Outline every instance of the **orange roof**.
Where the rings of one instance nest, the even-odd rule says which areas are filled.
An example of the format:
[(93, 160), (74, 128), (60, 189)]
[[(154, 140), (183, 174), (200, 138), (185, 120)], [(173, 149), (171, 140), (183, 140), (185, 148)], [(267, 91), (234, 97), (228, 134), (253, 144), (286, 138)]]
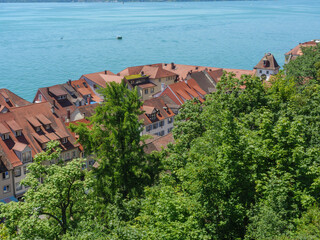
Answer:
[(235, 78), (236, 78), (240, 79), (242, 75), (251, 75), (251, 76), (255, 75), (255, 70), (248, 70), (236, 69), (232, 69), (224, 68), (223, 70), (227, 72), (228, 73), (233, 73), (235, 74)]
[[(16, 136), (13, 132), (9, 131), (9, 139), (3, 140), (0, 137), (0, 147), (3, 151), (3, 156), (8, 166), (13, 167), (23, 165), (14, 151), (19, 151), (27, 146), (31, 148), (32, 156), (42, 151), (42, 144), (52, 140), (57, 140), (62, 138), (57, 135), (57, 132), (64, 137), (67, 136), (69, 140), (67, 144), (59, 144), (63, 151), (73, 149), (78, 147), (74, 139), (71, 134), (66, 128), (62, 120), (51, 112), (51, 105), (47, 102), (42, 103), (32, 104), (26, 106), (11, 108), (11, 111), (6, 113), (2, 113), (0, 119), (0, 125), (9, 130), (9, 124), (15, 122), (22, 130), (22, 136)], [(33, 116), (40, 116), (39, 118), (46, 123), (51, 122), (51, 128), (47, 129), (42, 124)], [(33, 126), (33, 124), (40, 127), (40, 131), (37, 132)]]
[(187, 65), (171, 63), (162, 63), (163, 70), (164, 69), (170, 71), (178, 75), (180, 75), (179, 76), (181, 80), (186, 78), (188, 74), (188, 73), (196, 71), (204, 71), (202, 70), (213, 71), (218, 69), (220, 68), (213, 67), (199, 66), (191, 65)]
[[(143, 124), (146, 125), (148, 125), (154, 122), (155, 122), (171, 117), (175, 115), (171, 109), (165, 104), (162, 98), (158, 97), (156, 98), (149, 99), (145, 101), (144, 102), (142, 108), (143, 112), (144, 110), (146, 112), (140, 115), (139, 116), (139, 120), (143, 120)], [(156, 117), (153, 121), (147, 116), (155, 111), (153, 110), (157, 110)]]
[(126, 76), (140, 74), (148, 76), (152, 79), (164, 78), (167, 77), (171, 76), (175, 76), (177, 75), (173, 72), (163, 68), (162, 64), (151, 64), (149, 65), (144, 65), (132, 67), (129, 67), (125, 69), (118, 73), (121, 76)]
[(105, 71), (103, 72), (99, 72), (87, 74), (82, 75), (80, 79), (86, 78), (97, 84), (102, 87), (106, 87), (106, 83), (111, 82), (121, 83), (123, 77), (115, 75), (115, 74), (109, 71)]
[(312, 47), (317, 45), (318, 44), (314, 41), (308, 41), (310, 42), (299, 43), (299, 45), (298, 45), (285, 54), (286, 55), (290, 55), (290, 54), (295, 56), (299, 56), (303, 55), (302, 51), (302, 47)]
[(31, 103), (18, 96), (7, 89), (0, 89), (0, 111), (4, 109), (5, 107), (8, 109), (15, 107), (23, 106), (31, 104)]
[(88, 85), (88, 84), (84, 79), (81, 79), (77, 80), (71, 81), (71, 84), (77, 92), (79, 92), (83, 97), (89, 94), (90, 94), (91, 98), (92, 101), (97, 102), (102, 102), (103, 98), (102, 100), (98, 95), (97, 96), (94, 92)]
[(166, 149), (168, 144), (170, 143), (174, 143), (174, 139), (172, 133), (170, 133), (164, 136), (155, 136), (153, 135), (151, 136), (152, 138), (145, 141), (146, 144), (144, 148), (144, 151), (149, 154), (150, 153), (154, 151), (161, 151), (162, 149)]
[(166, 95), (172, 99), (176, 104), (181, 105), (187, 100), (191, 100), (191, 99), (195, 98), (199, 99), (200, 102), (204, 102), (204, 100), (201, 95), (203, 94), (201, 93), (196, 91), (195, 86), (198, 85), (197, 88), (198, 90), (200, 87), (195, 81), (191, 81), (191, 85), (188, 85), (185, 81), (181, 81), (170, 85), (162, 92), (160, 96)]

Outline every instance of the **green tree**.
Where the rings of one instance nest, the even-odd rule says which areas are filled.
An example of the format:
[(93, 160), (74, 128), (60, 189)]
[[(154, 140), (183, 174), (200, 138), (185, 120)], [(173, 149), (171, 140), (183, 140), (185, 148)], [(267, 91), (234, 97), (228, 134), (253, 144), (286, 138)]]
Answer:
[(124, 83), (120, 84), (112, 82), (106, 86), (107, 87), (99, 90), (104, 99), (103, 103), (99, 105), (95, 108), (95, 113), (90, 119), (89, 128), (88, 125), (81, 124), (77, 126), (71, 124), (71, 130), (75, 132), (79, 135), (79, 141), (84, 147), (86, 153), (93, 154), (98, 162), (99, 167), (92, 171), (96, 177), (96, 191), (99, 196), (103, 198), (106, 203), (115, 201), (116, 197), (119, 193), (122, 198), (138, 196), (143, 192), (143, 188), (150, 179), (147, 173), (147, 162), (144, 154), (142, 140), (140, 133), (142, 129), (141, 124), (138, 120), (138, 115), (142, 113), (141, 109), (142, 103), (140, 100), (136, 89), (130, 91)]
[[(1, 217), (5, 218), (4, 224), (12, 238), (21, 239), (59, 239), (70, 230), (74, 229), (82, 221), (86, 221), (93, 217), (92, 206), (94, 201), (91, 202), (89, 196), (90, 194), (91, 182), (82, 169), (84, 159), (79, 159), (73, 160), (65, 164), (58, 160), (60, 155), (61, 150), (58, 148), (59, 142), (51, 142), (47, 144), (47, 150), (35, 156), (34, 161), (28, 167), (29, 172), (22, 184), (29, 187), (24, 196), (24, 201), (16, 203), (14, 202), (1, 206)], [(57, 164), (48, 165), (48, 161), (57, 161)]]

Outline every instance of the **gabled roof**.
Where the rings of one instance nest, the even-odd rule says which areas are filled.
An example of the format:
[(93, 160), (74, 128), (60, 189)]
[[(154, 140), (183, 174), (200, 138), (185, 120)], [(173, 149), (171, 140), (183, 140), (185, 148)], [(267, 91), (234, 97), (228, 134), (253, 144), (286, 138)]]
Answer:
[(190, 85), (184, 82), (186, 81), (181, 81), (170, 85), (159, 95), (161, 96), (166, 95), (172, 99), (176, 104), (181, 105), (186, 101), (195, 98), (199, 99), (200, 102), (204, 102), (204, 101), (203, 97), (199, 94), (203, 94), (199, 92), (195, 89), (196, 84), (198, 86), (197, 89), (201, 89), (197, 83), (193, 80), (191, 85)]
[(178, 75), (180, 79), (181, 80), (186, 79), (188, 74), (193, 72), (204, 71), (204, 70), (209, 71), (211, 70), (212, 71), (219, 69), (220, 68), (213, 67), (199, 66), (191, 65), (187, 65), (171, 63), (162, 63), (163, 70), (164, 69), (170, 71)]
[[(42, 144), (54, 140), (60, 139), (67, 136), (68, 140), (66, 144), (59, 144), (63, 151), (73, 149), (78, 147), (73, 136), (71, 134), (66, 128), (62, 120), (51, 112), (51, 105), (47, 102), (43, 103), (32, 104), (25, 106), (12, 108), (10, 112), (3, 113), (0, 118), (0, 125), (9, 130), (9, 139), (3, 141), (0, 137), (0, 147), (3, 152), (3, 156), (10, 166), (13, 167), (23, 165), (14, 151), (23, 151), (28, 145), (30, 148), (33, 156), (42, 151)], [(22, 128), (22, 136), (17, 136), (10, 130), (13, 122)], [(49, 130), (44, 126), (45, 124), (41, 120), (47, 123), (51, 122)], [(39, 126), (41, 131), (36, 131), (34, 125)]]
[(90, 80), (95, 83), (101, 87), (105, 87), (106, 85), (106, 83), (112, 82), (121, 83), (123, 77), (116, 75), (113, 73), (109, 71), (102, 71), (104, 72), (99, 72), (87, 74), (82, 75), (80, 78), (81, 79), (86, 78)]
[(303, 47), (312, 47), (317, 46), (317, 42), (312, 40), (312, 41), (305, 42), (303, 43), (299, 43), (299, 45), (298, 45), (285, 54), (286, 55), (300, 56), (303, 55), (302, 48)]
[(163, 68), (162, 64), (152, 64), (148, 65), (144, 65), (132, 67), (129, 67), (125, 69), (118, 73), (120, 76), (124, 76), (140, 74), (146, 75), (150, 77), (150, 79), (155, 79), (168, 77), (178, 75), (173, 72)]
[[(205, 71), (195, 72), (191, 73), (187, 78), (188, 80), (188, 84), (193, 83), (192, 81), (190, 82), (189, 83), (189, 79), (193, 79), (197, 84), (199, 86), (194, 85), (196, 89), (199, 87), (205, 92), (200, 94), (204, 95), (215, 91), (216, 87), (216, 82), (209, 74), (209, 72), (207, 72), (204, 70)], [(210, 71), (210, 73), (216, 72), (219, 70), (215, 70), (214, 72)], [(220, 77), (219, 75), (219, 80), (222, 75), (223, 71), (222, 72)]]
[(145, 153), (149, 154), (154, 151), (161, 151), (162, 149), (166, 149), (168, 144), (170, 143), (174, 143), (174, 139), (172, 134), (170, 131), (170, 133), (164, 136), (160, 136), (150, 135), (151, 138), (146, 140), (145, 143), (146, 144), (144, 148)]
[(274, 57), (271, 53), (268, 53), (264, 55), (264, 56), (254, 68), (255, 69), (260, 69), (275, 70), (280, 68), (280, 67)]
[(7, 89), (0, 89), (0, 113), (5, 108), (7, 108), (10, 112), (10, 108), (15, 107), (23, 106), (31, 104), (31, 103), (18, 96), (9, 90)]
[[(36, 102), (36, 98), (39, 92), (43, 97), (42, 102), (48, 101), (53, 107), (54, 105), (55, 113), (64, 120), (66, 120), (68, 115), (68, 111), (70, 111), (70, 113), (74, 112), (77, 108), (76, 103), (79, 102), (85, 102), (85, 100), (72, 86), (70, 82), (62, 84), (60, 84), (49, 87), (41, 88), (39, 88), (35, 98), (33, 102)], [(65, 95), (66, 95), (66, 99), (59, 99), (59, 97)]]
[[(142, 108), (143, 111), (145, 111), (143, 114), (139, 115), (139, 120), (143, 120), (143, 125), (148, 125), (154, 122), (160, 121), (167, 118), (172, 117), (175, 115), (171, 109), (167, 106), (161, 97), (157, 97), (159, 98), (154, 98), (147, 100), (144, 101)], [(156, 117), (155, 120), (152, 120), (147, 116), (153, 113), (156, 113)]]
[(82, 77), (82, 79), (71, 81), (71, 84), (73, 87), (82, 97), (87, 96), (90, 94), (92, 102), (102, 102), (103, 100), (96, 94), (94, 92), (88, 85), (88, 84)]

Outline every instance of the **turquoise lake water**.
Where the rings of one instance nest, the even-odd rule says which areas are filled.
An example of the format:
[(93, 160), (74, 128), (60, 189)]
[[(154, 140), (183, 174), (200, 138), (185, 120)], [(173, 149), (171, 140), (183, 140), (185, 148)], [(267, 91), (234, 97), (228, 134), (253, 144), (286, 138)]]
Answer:
[[(284, 62), (284, 53), (299, 43), (320, 37), (320, 0), (280, 0), (276, 1), (243, 1), (203, 2), (119, 3), (0, 3), (0, 88), (7, 88), (31, 102), (38, 88), (65, 82), (69, 79), (78, 79), (82, 74), (100, 71), (107, 69), (116, 73), (128, 66), (164, 62), (232, 68), (252, 69), (266, 52), (272, 52), (281, 66)], [(119, 35), (123, 36), (122, 40), (115, 39)]]

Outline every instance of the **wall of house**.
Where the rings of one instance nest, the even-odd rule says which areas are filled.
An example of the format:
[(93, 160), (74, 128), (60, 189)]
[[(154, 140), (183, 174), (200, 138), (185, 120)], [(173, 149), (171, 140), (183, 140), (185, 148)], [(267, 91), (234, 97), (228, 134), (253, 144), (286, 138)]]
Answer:
[[(3, 173), (5, 172), (0, 172), (0, 199), (8, 198), (9, 197), (14, 196), (13, 179), (13, 171), (11, 170), (8, 171), (9, 177), (7, 178), (3, 178)], [(5, 193), (4, 191), (4, 187), (6, 186), (9, 186), (9, 191)]]
[(98, 87), (103, 87), (101, 86), (100, 86), (94, 82), (89, 79), (85, 77), (82, 77), (82, 79), (84, 79), (93, 91), (99, 98), (103, 99), (102, 95), (97, 92), (96, 90), (100, 89), (98, 88), (94, 88), (94, 84), (95, 85)]
[[(141, 134), (141, 135), (145, 135), (147, 134), (163, 136), (166, 135), (171, 132), (171, 131), (173, 127), (174, 117), (170, 117), (160, 121), (144, 126), (144, 128)], [(160, 122), (164, 122), (164, 125), (162, 126), (160, 126)], [(151, 125), (151, 128), (148, 132), (147, 130)], [(157, 126), (156, 128), (154, 127)]]
[[(18, 198), (22, 197), (23, 194), (27, 191), (28, 187), (22, 186), (21, 183), (22, 180), (25, 179), (27, 172), (27, 166), (31, 163), (26, 163), (21, 166), (17, 167), (14, 168), (13, 174), (14, 178), (14, 182), (13, 184), (15, 197)], [(17, 169), (20, 169), (20, 176), (16, 175), (17, 171)]]
[(273, 75), (277, 74), (278, 72), (278, 70), (269, 70), (261, 69), (257, 69), (256, 74), (256, 76), (261, 77), (262, 75), (266, 75), (266, 80), (269, 80), (270, 76)]

